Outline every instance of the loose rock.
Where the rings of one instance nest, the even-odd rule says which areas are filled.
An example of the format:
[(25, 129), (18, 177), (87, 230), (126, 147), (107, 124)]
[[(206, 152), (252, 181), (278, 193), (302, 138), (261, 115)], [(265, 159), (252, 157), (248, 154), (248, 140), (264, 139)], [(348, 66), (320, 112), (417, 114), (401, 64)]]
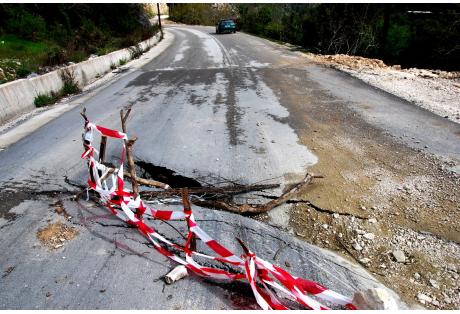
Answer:
[(426, 303), (430, 303), (432, 302), (432, 298), (422, 293), (418, 293), (417, 297), (420, 303), (424, 304)]
[(361, 263), (366, 264), (370, 262), (370, 259), (368, 258), (363, 258), (359, 260)]
[(355, 250), (360, 251), (362, 250), (362, 246), (357, 243), (354, 243), (352, 246)]
[(363, 237), (369, 240), (374, 240), (375, 238), (375, 234), (371, 233), (367, 233), (363, 235)]
[(398, 308), (396, 301), (389, 295), (387, 291), (379, 288), (374, 288), (355, 293), (353, 297), (352, 303), (356, 306), (358, 310), (397, 310)]
[(406, 257), (403, 251), (399, 250), (396, 250), (392, 252), (392, 254), (395, 259), (398, 263), (405, 263), (406, 261)]
[(431, 285), (433, 287), (437, 289), (438, 289), (440, 288), (438, 283), (436, 283), (438, 282), (432, 279), (430, 279), (429, 282)]

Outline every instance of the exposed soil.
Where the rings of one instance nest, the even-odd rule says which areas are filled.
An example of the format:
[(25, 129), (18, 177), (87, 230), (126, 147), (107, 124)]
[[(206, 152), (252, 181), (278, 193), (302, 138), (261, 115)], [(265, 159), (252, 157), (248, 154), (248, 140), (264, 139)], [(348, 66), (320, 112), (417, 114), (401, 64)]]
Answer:
[[(291, 113), (291, 126), (295, 128), (301, 142), (312, 150), (319, 157), (319, 162), (307, 171), (325, 175), (324, 179), (316, 180), (300, 198), (308, 200), (315, 206), (304, 203), (295, 204), (291, 211), (290, 225), (297, 236), (316, 245), (337, 251), (361, 264), (389, 287), (395, 290), (409, 304), (420, 303), (429, 308), (456, 309), (460, 307), (459, 285), (460, 259), (460, 178), (446, 169), (450, 166), (423, 152), (410, 148), (368, 124), (345, 106), (333, 106), (334, 99), (309, 85), (308, 81), (292, 80), (292, 76), (277, 73), (278, 85), (271, 88), (279, 90), (278, 94)], [(407, 261), (397, 262), (392, 253), (396, 250), (402, 250)], [(312, 92), (296, 94), (292, 91), (302, 91), (300, 87), (291, 88), (293, 84), (300, 84)], [(426, 294), (432, 301), (419, 301), (418, 293)], [(332, 214), (316, 210), (315, 207), (338, 213)]]
[(58, 249), (62, 247), (69, 241), (76, 237), (78, 232), (75, 228), (67, 226), (65, 223), (58, 222), (48, 224), (44, 229), (39, 229), (37, 233), (37, 237), (42, 244), (47, 247), (53, 250)]

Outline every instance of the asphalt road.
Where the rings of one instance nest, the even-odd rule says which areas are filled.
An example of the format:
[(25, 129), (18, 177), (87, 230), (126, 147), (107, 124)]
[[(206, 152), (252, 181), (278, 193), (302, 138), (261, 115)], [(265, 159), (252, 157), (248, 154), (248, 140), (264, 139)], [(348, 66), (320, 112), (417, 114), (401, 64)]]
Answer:
[[(101, 87), (91, 98), (0, 152), (0, 183), (2, 187), (0, 210), (0, 270), (13, 269), (0, 278), (0, 309), (226, 309), (253, 308), (254, 301), (244, 285), (218, 285), (190, 277), (172, 286), (165, 286), (161, 278), (174, 265), (146, 245), (136, 232), (105, 216), (105, 210), (84, 201), (82, 207), (70, 199), (79, 189), (66, 183), (66, 179), (82, 184), (85, 178), (84, 163), (80, 160), (82, 120), (78, 113), (84, 105), (92, 122), (112, 128), (120, 128), (119, 110), (132, 101), (134, 106), (128, 125), (129, 134), (139, 138), (135, 145), (135, 159), (152, 165), (164, 167), (204, 183), (231, 181), (242, 183), (271, 182), (286, 183), (301, 178), (309, 167), (317, 162), (317, 157), (306, 147), (299, 143), (297, 114), (285, 105), (284, 100), (290, 93), (307, 94), (314, 89), (334, 99), (330, 104), (348, 110), (377, 128), (381, 128), (396, 137), (414, 135), (421, 140), (416, 144), (408, 141), (408, 145), (426, 145), (434, 153), (458, 162), (460, 158), (460, 143), (458, 139), (458, 126), (388, 94), (370, 87), (350, 77), (308, 62), (296, 52), (246, 34), (215, 35), (212, 27), (168, 27), (175, 38), (171, 46), (156, 58), (141, 68), (127, 73)], [(248, 218), (198, 208), (197, 218), (208, 232), (237, 250), (233, 236), (240, 236), (258, 253), (283, 265), (287, 260), (292, 272), (315, 280), (349, 296), (358, 289), (380, 285), (358, 266), (353, 266), (338, 256), (294, 239), (292, 235)], [(41, 246), (36, 237), (36, 231), (49, 223), (63, 218), (55, 213), (55, 202), (62, 199), (66, 211), (73, 217), (68, 223), (79, 229), (79, 235), (60, 249), (51, 251)], [(271, 223), (285, 229), (289, 218), (283, 206), (271, 215)], [(117, 160), (121, 148), (112, 141), (108, 147), (108, 159)], [(171, 232), (166, 225), (159, 223), (160, 232)], [(292, 85), (285, 83), (287, 78), (293, 81)], [(305, 106), (316, 106), (313, 100)]]

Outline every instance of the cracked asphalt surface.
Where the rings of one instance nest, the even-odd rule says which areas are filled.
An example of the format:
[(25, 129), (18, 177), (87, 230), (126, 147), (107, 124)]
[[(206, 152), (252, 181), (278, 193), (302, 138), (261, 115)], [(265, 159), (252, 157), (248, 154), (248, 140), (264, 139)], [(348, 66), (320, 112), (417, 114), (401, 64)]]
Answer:
[[(298, 53), (246, 34), (215, 35), (212, 28), (176, 26), (167, 28), (175, 37), (173, 44), (150, 63), (103, 86), (93, 97), (0, 152), (0, 245), (2, 252), (0, 259), (0, 309), (255, 309), (255, 301), (245, 284), (229, 285), (212, 283), (191, 276), (170, 286), (164, 284), (162, 277), (174, 266), (170, 261), (154, 251), (134, 229), (126, 227), (93, 202), (75, 202), (72, 197), (81, 191), (68, 182), (85, 183), (85, 164), (80, 160), (82, 120), (78, 113), (84, 105), (92, 122), (119, 130), (119, 110), (130, 101), (135, 103), (128, 125), (129, 134), (138, 136), (134, 149), (135, 159), (173, 170), (182, 175), (206, 183), (218, 183), (224, 180), (242, 183), (271, 182), (289, 183), (303, 177), (307, 168), (318, 163), (318, 157), (307, 147), (298, 142), (299, 117), (294, 109), (285, 107), (283, 102), (291, 86), (283, 84), (288, 77), (295, 83), (305, 79), (311, 82), (303, 91), (293, 84), (293, 93), (307, 93), (311, 85), (336, 101), (329, 103), (346, 108), (377, 127), (384, 125), (389, 133), (398, 136), (403, 132), (420, 136), (418, 118), (426, 122), (422, 136), (429, 142), (430, 134), (440, 134), (436, 141), (431, 141), (429, 147), (434, 153), (459, 162), (458, 126), (438, 123), (441, 119), (382, 92), (365, 86), (332, 70), (317, 66), (299, 57)], [(289, 233), (246, 217), (195, 207), (196, 216), (202, 227), (231, 249), (240, 252), (233, 237), (241, 237), (257, 254), (279, 264), (296, 275), (306, 277), (349, 296), (356, 290), (382, 285), (361, 268), (330, 252), (296, 239)], [(59, 249), (49, 250), (40, 245), (36, 237), (36, 231), (53, 221), (64, 221), (78, 230), (79, 235)], [(269, 223), (280, 228), (287, 228), (289, 206), (285, 205), (270, 213)], [(152, 221), (159, 231), (172, 239), (180, 240), (174, 229), (162, 222)], [(116, 161), (120, 154), (120, 147), (113, 141), (108, 142), (107, 159)], [(54, 205), (60, 199), (71, 220), (57, 214)], [(173, 223), (180, 230), (185, 230), (185, 224)], [(396, 108), (399, 115), (395, 118), (390, 115)], [(388, 103), (392, 106), (382, 107), (378, 103)]]

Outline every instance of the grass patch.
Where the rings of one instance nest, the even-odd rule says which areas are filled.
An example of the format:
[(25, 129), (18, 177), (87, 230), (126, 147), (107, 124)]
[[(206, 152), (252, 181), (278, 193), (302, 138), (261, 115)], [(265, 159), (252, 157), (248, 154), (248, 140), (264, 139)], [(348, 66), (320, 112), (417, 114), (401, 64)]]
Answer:
[(126, 64), (127, 62), (127, 60), (123, 58), (124, 59), (120, 59), (119, 62), (119, 66), (122, 66)]
[(38, 71), (39, 67), (45, 63), (50, 52), (56, 45), (44, 42), (34, 42), (18, 38), (12, 35), (6, 35), (4, 36), (0, 36), (0, 66), (4, 71), (11, 73), (11, 75), (7, 77), (7, 81), (25, 77), (31, 73)]
[(47, 106), (56, 102), (59, 98), (57, 95), (53, 94), (48, 95), (44, 94), (42, 94), (35, 97), (34, 101), (34, 105), (37, 107), (42, 107)]
[(67, 68), (60, 70), (60, 76), (63, 83), (63, 86), (58, 93), (44, 94), (39, 95), (34, 99), (34, 103), (36, 107), (41, 107), (53, 104), (63, 97), (70, 95), (75, 94), (81, 91), (80, 87), (79, 87), (75, 77), (74, 72)]
[[(42, 67), (52, 66), (65, 64), (71, 62), (77, 63), (86, 60), (90, 54), (104, 55), (122, 48), (128, 47), (132, 59), (139, 58), (147, 49), (143, 50), (137, 42), (142, 39), (138, 33), (133, 35), (121, 37), (113, 37), (106, 41), (99, 41), (91, 43), (91, 49), (83, 45), (78, 45), (70, 41), (64, 43), (60, 43), (52, 38), (41, 39), (38, 42), (20, 38), (14, 35), (0, 35), (0, 84), (27, 77), (30, 73), (43, 73)], [(119, 61), (119, 66), (126, 64), (127, 60), (124, 59)]]
[(34, 42), (18, 38), (12, 35), (5, 35), (0, 37), (0, 58), (2, 59), (9, 58), (13, 56), (23, 59), (32, 57), (37, 56), (43, 56), (49, 48), (49, 44), (44, 42)]
[(88, 54), (86, 52), (79, 50), (75, 51), (74, 51), (69, 54), (69, 61), (76, 63), (84, 61), (88, 58)]

